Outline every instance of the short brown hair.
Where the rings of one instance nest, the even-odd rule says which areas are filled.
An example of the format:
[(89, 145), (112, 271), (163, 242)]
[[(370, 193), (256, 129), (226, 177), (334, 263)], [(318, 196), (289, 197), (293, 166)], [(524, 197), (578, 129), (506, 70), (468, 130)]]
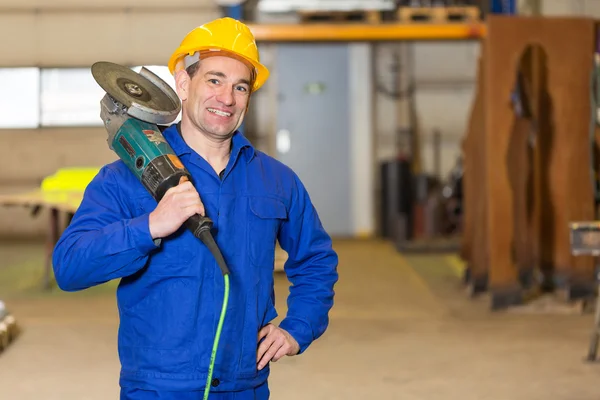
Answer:
[(186, 68), (186, 71), (190, 77), (191, 80), (198, 71), (200, 65), (200, 61), (198, 61)]

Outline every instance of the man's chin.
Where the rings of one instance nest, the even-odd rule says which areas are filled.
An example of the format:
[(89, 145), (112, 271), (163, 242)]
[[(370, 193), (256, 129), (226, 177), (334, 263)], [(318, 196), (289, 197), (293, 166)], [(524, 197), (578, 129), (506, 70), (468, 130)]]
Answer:
[(223, 127), (220, 127), (216, 128), (212, 128), (210, 132), (213, 136), (221, 138), (227, 138), (232, 136), (235, 131), (236, 130), (232, 128), (234, 127), (226, 127), (228, 128)]

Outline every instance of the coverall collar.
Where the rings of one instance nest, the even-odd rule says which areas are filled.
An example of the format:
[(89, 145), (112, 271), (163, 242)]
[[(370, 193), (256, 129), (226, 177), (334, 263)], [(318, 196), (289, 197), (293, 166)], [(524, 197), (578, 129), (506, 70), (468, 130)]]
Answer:
[[(185, 141), (181, 133), (180, 123), (178, 123), (170, 126), (164, 130), (163, 134), (171, 146), (176, 155), (180, 156), (184, 154), (194, 154), (195, 152)], [(236, 160), (239, 156), (241, 152), (245, 158), (246, 162), (250, 162), (253, 158), (255, 154), (255, 149), (247, 138), (237, 129), (232, 138), (231, 159)]]

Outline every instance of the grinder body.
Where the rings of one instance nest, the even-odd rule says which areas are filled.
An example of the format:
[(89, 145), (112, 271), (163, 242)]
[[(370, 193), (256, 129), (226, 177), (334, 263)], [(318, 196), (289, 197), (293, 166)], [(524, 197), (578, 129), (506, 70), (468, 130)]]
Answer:
[(136, 176), (157, 201), (160, 201), (167, 189), (178, 184), (181, 177), (189, 178), (189, 174), (185, 169), (170, 146), (163, 137), (157, 126), (143, 121), (129, 118), (123, 124), (112, 139), (110, 146)]
[[(110, 147), (136, 176), (157, 202), (162, 199), (167, 190), (178, 185), (183, 180), (191, 180), (191, 176), (165, 139), (157, 125), (132, 118), (126, 118), (114, 135), (109, 136)], [(199, 215), (195, 215), (186, 221), (185, 226), (193, 232), (196, 237), (200, 237), (201, 232), (212, 229), (212, 222), (209, 218)]]

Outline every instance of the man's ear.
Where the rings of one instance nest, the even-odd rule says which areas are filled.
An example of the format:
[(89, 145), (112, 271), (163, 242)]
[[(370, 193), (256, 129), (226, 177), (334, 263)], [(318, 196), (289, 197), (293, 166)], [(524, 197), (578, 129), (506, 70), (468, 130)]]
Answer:
[(183, 101), (187, 100), (189, 91), (189, 87), (191, 79), (188, 74), (186, 70), (180, 70), (175, 74), (176, 91), (182, 102)]

